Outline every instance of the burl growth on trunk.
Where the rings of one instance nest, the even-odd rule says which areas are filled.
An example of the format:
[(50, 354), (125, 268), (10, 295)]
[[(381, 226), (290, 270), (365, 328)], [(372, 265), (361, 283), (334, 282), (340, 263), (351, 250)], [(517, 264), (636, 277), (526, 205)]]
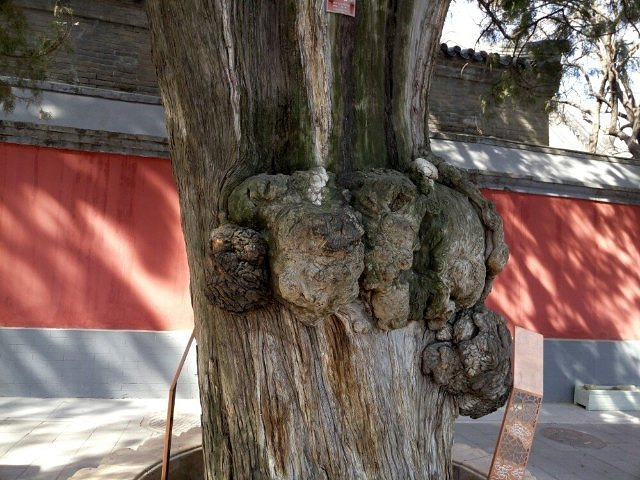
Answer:
[(511, 339), (504, 319), (483, 306), (494, 278), (504, 267), (508, 258), (501, 221), (493, 206), (467, 178), (464, 172), (433, 156), (415, 159), (406, 173), (382, 168), (355, 172), (338, 184), (333, 176), (321, 167), (288, 175), (261, 174), (248, 178), (234, 189), (228, 200), (228, 222), (211, 233), (207, 296), (211, 302), (228, 311), (240, 314), (276, 301), (290, 308), (310, 328), (332, 315), (348, 320), (356, 333), (403, 328), (410, 322), (425, 322), (426, 332), (421, 371), (457, 398), (461, 415), (483, 416), (503, 404), (511, 389)]

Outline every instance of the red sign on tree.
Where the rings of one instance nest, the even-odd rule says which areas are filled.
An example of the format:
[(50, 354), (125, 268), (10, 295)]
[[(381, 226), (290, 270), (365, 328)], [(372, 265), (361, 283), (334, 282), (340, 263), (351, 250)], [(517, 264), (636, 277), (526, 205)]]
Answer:
[(326, 4), (326, 8), (327, 12), (336, 13), (352, 16), (355, 16), (355, 8), (356, 0), (327, 0)]

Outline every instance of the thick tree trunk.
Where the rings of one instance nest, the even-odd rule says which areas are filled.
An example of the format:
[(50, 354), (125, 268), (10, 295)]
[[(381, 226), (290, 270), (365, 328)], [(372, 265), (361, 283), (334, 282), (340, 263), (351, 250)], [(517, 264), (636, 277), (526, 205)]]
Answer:
[[(208, 479), (289, 478), (309, 479), (450, 478), (452, 423), (457, 413), (480, 414), (498, 405), (508, 394), (508, 339), (503, 324), (481, 309), (492, 279), (507, 259), (499, 219), (488, 203), (458, 173), (430, 156), (427, 126), (427, 97), (435, 52), (449, 0), (370, 0), (357, 2), (355, 18), (325, 12), (325, 0), (147, 0), (153, 52), (166, 114), (172, 160), (178, 188), (191, 277), (192, 304), (195, 312), (206, 470)], [(488, 368), (483, 358), (471, 367), (464, 364), (465, 348), (487, 351), (497, 345)], [(443, 234), (444, 229), (480, 241), (473, 243)], [(464, 221), (446, 212), (458, 210)], [(487, 373), (499, 369), (499, 381)]]

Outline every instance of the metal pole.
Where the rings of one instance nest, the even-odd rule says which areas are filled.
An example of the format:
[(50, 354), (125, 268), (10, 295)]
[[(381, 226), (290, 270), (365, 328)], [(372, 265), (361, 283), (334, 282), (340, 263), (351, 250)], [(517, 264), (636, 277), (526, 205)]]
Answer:
[(168, 475), (170, 459), (169, 457), (170, 453), (174, 411), (175, 402), (176, 386), (190, 348), (195, 336), (195, 329), (191, 335), (174, 376), (169, 392), (166, 426), (164, 440), (164, 444), (161, 475), (161, 480), (168, 480)]
[(520, 480), (524, 478), (534, 438), (543, 397), (543, 359), (544, 339), (542, 335), (516, 326), (514, 339), (513, 362), (514, 383), (512, 392), (506, 406), (501, 428), (489, 473), (488, 480)]

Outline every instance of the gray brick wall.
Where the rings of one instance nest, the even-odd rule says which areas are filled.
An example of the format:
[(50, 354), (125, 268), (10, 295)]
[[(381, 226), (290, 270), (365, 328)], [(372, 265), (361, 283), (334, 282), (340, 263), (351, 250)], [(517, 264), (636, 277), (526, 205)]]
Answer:
[[(48, 74), (49, 80), (83, 86), (154, 95), (158, 95), (155, 73), (151, 60), (149, 35), (143, 2), (132, 0), (74, 0), (70, 3), (80, 24), (74, 29), (71, 41), (72, 52), (58, 51), (52, 61)], [(434, 76), (430, 98), (430, 126), (432, 131), (460, 133), (488, 136), (529, 143), (548, 145), (548, 118), (543, 109), (544, 99), (529, 105), (511, 101), (498, 108), (490, 109), (487, 115), (482, 113), (481, 98), (488, 95), (498, 73), (489, 71), (483, 63), (464, 60), (458, 57), (449, 57), (439, 51), (438, 65)], [(51, 20), (50, 11), (54, 0), (17, 0), (25, 7), (34, 26), (43, 30)]]
[[(155, 73), (150, 54), (150, 42), (146, 17), (142, 2), (131, 0), (116, 0), (84, 1), (76, 0), (70, 2), (74, 12), (74, 20), (79, 23), (72, 31), (70, 42), (71, 52), (61, 49), (54, 54), (48, 69), (48, 79), (71, 84), (139, 93), (158, 95), (158, 91)], [(19, 0), (17, 3), (25, 7), (29, 21), (36, 30), (46, 31), (51, 21), (52, 0)]]
[(544, 109), (544, 102), (554, 93), (550, 91), (544, 93), (545, 97), (524, 100), (510, 99), (500, 106), (493, 105), (484, 113), (482, 107), (482, 100), (490, 97), (493, 84), (498, 80), (500, 72), (490, 70), (484, 63), (464, 60), (458, 57), (451, 58), (439, 52), (438, 64), (435, 71), (429, 98), (430, 116), (430, 127), (433, 131), (459, 133), (494, 137), (521, 142), (545, 145), (549, 144), (548, 115)]
[[(0, 396), (120, 398), (166, 398), (171, 381), (191, 332), (179, 331), (152, 332), (148, 331), (0, 328)], [(572, 402), (575, 382), (607, 385), (640, 383), (640, 372), (637, 367), (640, 361), (640, 341), (606, 341), (545, 339), (544, 378), (545, 400), (553, 402)], [(198, 398), (196, 371), (196, 350), (193, 345), (178, 384), (177, 398)]]
[(629, 384), (640, 384), (640, 341), (636, 340), (618, 341), (610, 341), (545, 339), (544, 346), (544, 381), (545, 401), (552, 402), (572, 402), (575, 383), (606, 385)]

